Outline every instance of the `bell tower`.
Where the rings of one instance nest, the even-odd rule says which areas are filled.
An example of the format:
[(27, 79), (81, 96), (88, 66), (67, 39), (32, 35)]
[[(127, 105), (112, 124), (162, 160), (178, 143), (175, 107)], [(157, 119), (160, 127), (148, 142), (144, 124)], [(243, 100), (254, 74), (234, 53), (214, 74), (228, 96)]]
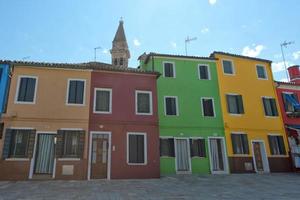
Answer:
[(112, 49), (110, 50), (112, 61), (112, 65), (115, 67), (120, 67), (127, 68), (128, 66), (128, 61), (130, 57), (130, 53), (128, 47), (123, 25), (124, 21), (123, 23), (122, 17), (120, 21), (119, 20), (119, 25), (113, 41), (112, 44)]

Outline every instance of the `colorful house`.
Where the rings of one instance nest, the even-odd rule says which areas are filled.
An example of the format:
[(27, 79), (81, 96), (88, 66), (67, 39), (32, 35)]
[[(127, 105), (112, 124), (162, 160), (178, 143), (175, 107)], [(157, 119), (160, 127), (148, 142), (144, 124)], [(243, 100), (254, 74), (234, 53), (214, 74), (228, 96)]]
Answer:
[(227, 173), (228, 171), (226, 148), (224, 137), (224, 128), (220, 101), (216, 68), (216, 61), (214, 58), (185, 56), (179, 56), (163, 54), (149, 53), (140, 56), (140, 68), (147, 70), (157, 71), (162, 74), (157, 81), (158, 106), (160, 141), (160, 170), (162, 175), (180, 173), (191, 173), (195, 174), (210, 173)]
[(299, 65), (295, 66), (292, 66), (288, 68), (290, 78), (290, 82), (275, 82), (280, 108), (282, 115), (283, 120), (289, 143), (289, 152), (291, 156), (292, 160), (292, 165), (294, 169), (298, 171), (300, 168), (300, 105), (299, 101), (300, 93), (300, 78)]
[(290, 166), (288, 151), (288, 145), (280, 112), (278, 110), (279, 106), (271, 70), (271, 61), (221, 52), (214, 52), (211, 57), (217, 59), (217, 70), (221, 103), (223, 115), (230, 170), (233, 173), (256, 172), (275, 172), (290, 171)]

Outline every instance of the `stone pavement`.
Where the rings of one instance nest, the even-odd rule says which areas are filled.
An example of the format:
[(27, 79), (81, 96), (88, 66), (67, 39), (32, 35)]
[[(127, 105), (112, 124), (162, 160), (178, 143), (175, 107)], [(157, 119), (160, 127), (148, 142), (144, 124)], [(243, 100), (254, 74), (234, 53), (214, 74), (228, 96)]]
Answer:
[(10, 182), (4, 181), (0, 182), (0, 200), (5, 199), (13, 200), (18, 199), (26, 199), (30, 200), (41, 199), (63, 199), (67, 200), (88, 199), (94, 200), (103, 199), (110, 199), (114, 200), (125, 199), (151, 199), (155, 200), (164, 199), (171, 200), (194, 199), (202, 199), (206, 200), (213, 199), (249, 199), (253, 200), (260, 199), (270, 199), (274, 200), (281, 199), (288, 200), (286, 199), (300, 200), (300, 174), (291, 174), (242, 174), (220, 175), (180, 175), (164, 177), (160, 179), (140, 180), (115, 180), (107, 181), (103, 180), (91, 181), (28, 181)]

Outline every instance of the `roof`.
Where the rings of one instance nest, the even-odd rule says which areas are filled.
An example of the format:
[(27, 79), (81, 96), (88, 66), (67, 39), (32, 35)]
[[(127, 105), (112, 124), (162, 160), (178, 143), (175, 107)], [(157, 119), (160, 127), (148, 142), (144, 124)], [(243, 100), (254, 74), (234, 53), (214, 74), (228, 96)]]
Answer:
[(258, 58), (246, 56), (235, 54), (224, 52), (219, 51), (215, 51), (209, 56), (211, 57), (215, 57), (214, 53), (215, 54), (220, 54), (228, 56), (236, 57), (241, 58), (254, 60), (264, 62), (272, 63), (272, 61), (270, 60)]
[(76, 63), (51, 63), (43, 62), (23, 61), (16, 61), (4, 60), (0, 60), (0, 64), (8, 64), (16, 66), (24, 66), (45, 68), (64, 69), (86, 70), (93, 70), (108, 71), (121, 72), (132, 73), (147, 74), (160, 75), (160, 73), (158, 72), (149, 71), (135, 68), (129, 68), (119, 67), (113, 66), (110, 64), (99, 62)]
[(146, 56), (145, 62), (146, 64), (149, 60), (151, 56), (169, 57), (180, 58), (195, 59), (207, 60), (214, 61), (218, 59), (214, 58), (208, 57), (192, 56), (178, 55), (167, 54), (164, 54), (151, 52), (150, 53), (145, 55), (146, 54), (141, 55), (138, 59), (139, 59), (143, 56)]
[(118, 28), (114, 38), (113, 42), (120, 41), (122, 41), (126, 42), (126, 38), (124, 29), (123, 24), (123, 20), (120, 20)]

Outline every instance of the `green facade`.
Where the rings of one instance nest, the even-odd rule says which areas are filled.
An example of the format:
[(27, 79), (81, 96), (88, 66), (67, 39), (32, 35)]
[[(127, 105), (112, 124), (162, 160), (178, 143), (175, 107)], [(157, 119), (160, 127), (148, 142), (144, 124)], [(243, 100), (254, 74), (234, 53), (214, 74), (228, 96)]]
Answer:
[[(165, 56), (149, 56), (145, 61), (141, 61), (141, 69), (158, 71), (162, 74), (157, 81), (158, 102), (159, 124), (160, 137), (188, 138), (195, 137), (200, 137), (205, 139), (206, 157), (191, 157), (191, 170), (193, 174), (205, 174), (210, 173), (210, 166), (208, 144), (208, 137), (214, 137), (219, 136), (224, 137), (224, 125), (221, 110), (216, 67), (216, 63), (214, 60), (183, 57)], [(177, 96), (178, 100), (178, 106), (179, 116), (165, 116), (164, 100), (164, 96)], [(174, 174), (176, 173), (176, 161), (174, 157), (160, 157), (160, 163), (161, 175)], [(212, 97), (214, 101), (215, 117), (204, 117), (202, 113), (201, 97)], [(176, 78), (163, 77), (163, 62), (173, 62), (175, 65)], [(209, 66), (210, 76), (210, 80), (199, 80), (198, 64), (204, 64)]]

